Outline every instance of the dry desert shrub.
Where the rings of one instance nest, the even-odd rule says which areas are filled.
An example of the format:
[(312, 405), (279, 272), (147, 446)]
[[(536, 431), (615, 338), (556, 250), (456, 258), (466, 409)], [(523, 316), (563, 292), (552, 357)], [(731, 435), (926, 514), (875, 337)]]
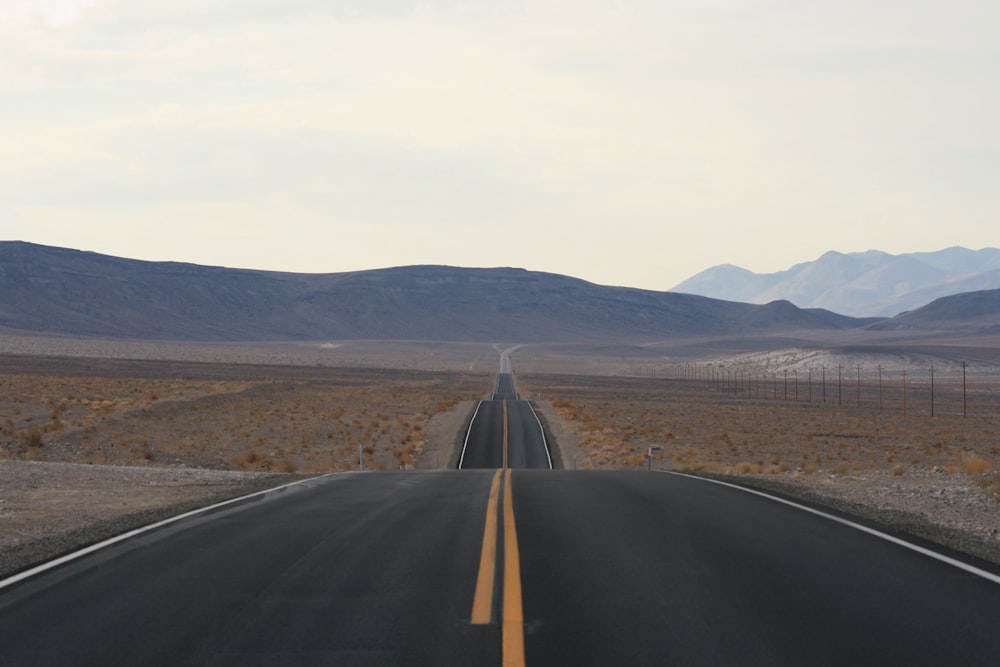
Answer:
[(520, 377), (520, 388), (546, 400), (575, 433), (581, 467), (634, 468), (645, 467), (645, 457), (637, 457), (650, 445), (660, 446), (653, 464), (676, 469), (730, 471), (745, 474), (816, 474), (850, 475), (863, 470), (887, 470), (899, 475), (931, 469), (958, 471), (968, 465), (979, 471), (985, 463), (956, 465), (970, 449), (996, 455), (1000, 449), (991, 436), (997, 431), (995, 409), (981, 402), (979, 414), (965, 418), (959, 414), (939, 414), (890, 412), (826, 403), (740, 397), (695, 389), (681, 382), (652, 378), (605, 378), (531, 375)]
[(337, 369), (311, 372), (315, 379), (300, 379), (304, 372), (294, 367), (250, 368), (235, 366), (210, 371), (223, 379), (144, 378), (141, 373), (127, 368), (128, 378), (113, 375), (78, 376), (25, 373), (0, 373), (0, 455), (13, 458), (135, 465), (183, 465), (214, 468), (319, 472), (358, 468), (358, 442), (365, 444), (367, 466), (393, 468), (414, 465), (426, 441), (425, 427), (440, 410), (450, 409), (469, 396), (480, 395), (492, 381), (491, 376), (353, 369), (345, 379)]
[(21, 435), (22, 441), (29, 447), (40, 447), (43, 441), (42, 432), (37, 428), (33, 428)]
[(962, 473), (967, 474), (979, 474), (987, 472), (991, 469), (991, 462), (983, 458), (973, 455), (968, 455), (962, 458), (960, 468)]

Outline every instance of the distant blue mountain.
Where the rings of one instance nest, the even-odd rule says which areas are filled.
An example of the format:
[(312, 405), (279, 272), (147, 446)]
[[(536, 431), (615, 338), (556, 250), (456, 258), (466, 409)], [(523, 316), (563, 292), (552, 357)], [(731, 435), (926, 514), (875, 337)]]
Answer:
[(888, 317), (923, 306), (941, 297), (974, 291), (1000, 288), (1000, 249), (986, 248), (979, 250), (953, 247), (939, 251), (894, 255), (875, 250), (859, 253), (828, 252), (816, 260), (795, 265), (788, 270), (766, 274), (759, 274), (731, 265), (722, 265), (710, 268), (675, 286), (670, 291), (727, 300), (761, 304), (786, 299), (801, 308), (820, 308), (855, 317)]

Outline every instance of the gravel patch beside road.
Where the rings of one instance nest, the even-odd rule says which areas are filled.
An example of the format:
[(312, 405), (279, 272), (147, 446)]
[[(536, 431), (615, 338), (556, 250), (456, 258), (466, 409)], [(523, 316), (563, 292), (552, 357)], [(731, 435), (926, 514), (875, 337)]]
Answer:
[(704, 476), (775, 493), (863, 518), (892, 530), (922, 538), (958, 551), (1000, 564), (1000, 501), (975, 482), (975, 476), (956, 474), (934, 468), (926, 470), (912, 470), (903, 475), (873, 471), (846, 476), (818, 474), (805, 476), (729, 475), (699, 473)]
[(10, 574), (76, 549), (184, 512), (291, 482), (307, 476), (182, 468), (106, 466), (64, 463), (0, 460), (0, 576)]

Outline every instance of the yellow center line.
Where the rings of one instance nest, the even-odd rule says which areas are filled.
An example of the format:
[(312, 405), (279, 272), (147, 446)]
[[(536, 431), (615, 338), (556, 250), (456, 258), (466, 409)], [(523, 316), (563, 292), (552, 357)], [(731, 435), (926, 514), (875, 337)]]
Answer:
[(471, 624), (489, 624), (491, 620), (496, 565), (497, 523), (497, 509), (501, 471), (497, 470), (492, 480), (487, 509), (480, 563), (473, 603), (471, 619)]
[(506, 399), (503, 403), (503, 430), (502, 463), (502, 467), (507, 470), (508, 466), (508, 409), (507, 402)]
[(495, 472), (491, 485), (484, 531), (480, 563), (471, 617), (471, 624), (484, 625), (491, 623), (498, 546), (498, 529), (497, 513), (501, 484), (503, 497), (503, 591), (501, 627), (502, 655), (502, 667), (525, 667), (524, 620), (519, 552), (513, 505), (512, 472), (508, 465), (508, 408), (505, 400), (503, 406), (504, 419), (503, 430), (503, 469)]
[(523, 609), (519, 555), (513, 507), (511, 480), (511, 470), (507, 469), (504, 487), (504, 578), (502, 636), (502, 667), (524, 667), (525, 663)]

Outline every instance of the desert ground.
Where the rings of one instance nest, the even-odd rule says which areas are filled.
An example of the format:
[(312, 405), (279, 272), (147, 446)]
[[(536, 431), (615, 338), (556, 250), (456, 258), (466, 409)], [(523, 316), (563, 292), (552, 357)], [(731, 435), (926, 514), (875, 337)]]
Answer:
[[(502, 344), (387, 343), (344, 341), (302, 344), (211, 345), (62, 339), (21, 335), (0, 337), (0, 573), (11, 572), (71, 548), (186, 509), (315, 474), (360, 468), (385, 470), (453, 467), (475, 401), (491, 392)], [(526, 346), (515, 351), (513, 365), (521, 395), (534, 401), (563, 467), (631, 469), (657, 468), (728, 477), (843, 510), (1000, 563), (1000, 479), (994, 469), (1000, 462), (1000, 356), (989, 338), (972, 341), (936, 338), (863, 346), (850, 339), (823, 345), (799, 339), (742, 342), (711, 340), (633, 345)]]

